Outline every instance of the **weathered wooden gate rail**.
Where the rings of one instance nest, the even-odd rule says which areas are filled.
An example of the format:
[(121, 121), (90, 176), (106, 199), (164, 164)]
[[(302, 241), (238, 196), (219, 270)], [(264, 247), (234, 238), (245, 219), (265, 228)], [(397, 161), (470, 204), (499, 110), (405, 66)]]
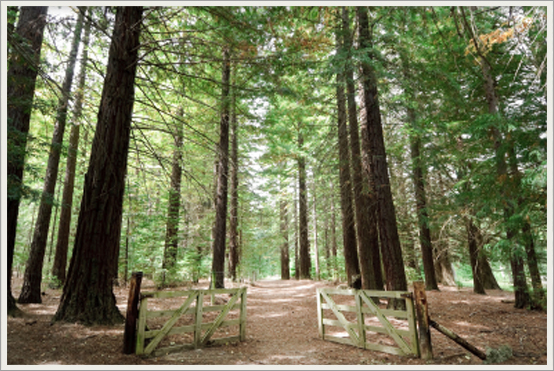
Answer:
[[(247, 288), (243, 287), (234, 289), (205, 289), (168, 292), (164, 291), (154, 292), (141, 292), (140, 297), (140, 305), (138, 317), (138, 329), (136, 337), (136, 345), (135, 354), (140, 355), (158, 355), (185, 349), (195, 349), (205, 346), (209, 340), (211, 344), (226, 343), (236, 341), (244, 341), (246, 337), (246, 300)], [(153, 298), (174, 298), (180, 297), (187, 298), (178, 309), (153, 311), (148, 309), (148, 299)], [(183, 334), (186, 333), (194, 333), (193, 342), (188, 344), (183, 344), (156, 349), (165, 336), (175, 334)], [(213, 295), (216, 294), (233, 294), (226, 305), (203, 306), (204, 295)], [(210, 340), (214, 333), (219, 327), (239, 325), (239, 335)], [(155, 318), (158, 317), (170, 317), (160, 330), (148, 330), (146, 324), (147, 318)], [(186, 326), (174, 327), (180, 317), (187, 314), (194, 314), (194, 323)], [(202, 313), (220, 311), (214, 322), (202, 323)], [(238, 319), (224, 320), (229, 312), (240, 308), (240, 315)], [(145, 346), (146, 339), (152, 339), (149, 343)]]
[[(399, 355), (408, 355), (412, 354), (419, 357), (420, 353), (413, 300), (411, 292), (356, 290), (345, 290), (322, 288), (317, 290), (318, 321), (319, 333), (322, 339), (351, 345), (366, 349), (379, 351)], [(379, 308), (371, 298), (405, 299), (406, 310), (392, 310)], [(366, 338), (366, 331), (371, 331), (388, 335), (395, 341), (397, 347), (370, 342), (371, 339)], [(340, 295), (355, 296), (355, 306), (338, 304), (332, 299), (332, 295)], [(350, 337), (346, 338), (326, 334), (325, 326), (343, 327)], [(395, 328), (388, 320), (387, 316), (406, 319), (409, 330)], [(365, 325), (364, 314), (375, 315), (382, 326)], [(356, 312), (356, 322), (351, 322), (347, 320), (342, 312)], [(324, 309), (330, 309), (338, 320), (324, 318)]]

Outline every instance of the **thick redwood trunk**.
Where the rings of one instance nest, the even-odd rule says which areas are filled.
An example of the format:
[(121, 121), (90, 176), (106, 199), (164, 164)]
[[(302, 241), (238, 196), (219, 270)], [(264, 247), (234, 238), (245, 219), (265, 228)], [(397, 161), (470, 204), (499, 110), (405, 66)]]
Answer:
[(344, 50), (347, 54), (345, 73), (347, 92), (347, 99), (351, 157), (352, 167), (352, 186), (354, 201), (359, 260), (362, 289), (383, 290), (383, 285), (379, 247), (379, 240), (375, 215), (375, 209), (369, 207), (370, 193), (368, 178), (364, 179), (357, 115), (357, 110), (355, 98), (356, 95), (351, 57), (352, 43), (350, 33), (348, 8), (342, 6), (342, 17)]
[(83, 42), (83, 49), (78, 80), (78, 87), (75, 96), (75, 106), (73, 118), (73, 123), (71, 126), (65, 176), (62, 199), (60, 219), (54, 261), (52, 269), (52, 274), (62, 286), (65, 281), (66, 275), (67, 256), (69, 243), (70, 228), (72, 213), (75, 174), (81, 123), (81, 118), (83, 102), (83, 97), (86, 79), (86, 71), (88, 59), (88, 48), (91, 23), (86, 21)]
[[(343, 239), (343, 248), (345, 260), (345, 267), (348, 286), (353, 287), (359, 279), (360, 275), (360, 269), (358, 257), (356, 233), (355, 226), (353, 204), (352, 199), (353, 199), (351, 183), (349, 146), (348, 142), (346, 102), (346, 98), (344, 93), (345, 77), (343, 72), (339, 72), (336, 77), (338, 129), (339, 171)], [(337, 31), (337, 49), (339, 53), (342, 49), (342, 42)]]
[[(366, 113), (366, 118), (362, 123), (362, 135), (366, 135), (370, 148), (366, 149), (369, 154), (369, 167), (375, 183), (376, 202), (379, 213), (378, 221), (381, 250), (386, 277), (386, 290), (407, 290), (407, 285), (401, 248), (398, 233), (396, 219), (389, 178), (379, 104), (376, 78), (373, 69), (369, 63), (361, 62), (361, 68), (364, 106)], [(366, 7), (356, 7), (359, 27), (359, 49), (368, 51), (371, 46), (371, 39)]]
[(138, 59), (139, 39), (143, 7), (118, 7), (109, 55), (107, 69), (98, 116), (98, 122), (93, 142), (88, 170), (85, 176), (84, 190), (78, 220), (74, 247), (67, 278), (59, 307), (54, 317), (54, 321), (78, 322), (86, 324), (112, 324), (122, 322), (123, 318), (116, 305), (116, 300), (112, 289), (117, 270), (122, 215), (122, 211), (134, 95), (134, 84)]
[(220, 135), (218, 148), (219, 156), (219, 160), (217, 166), (216, 213), (213, 231), (213, 250), (212, 273), (212, 288), (224, 288), (224, 279), (226, 232), (226, 227), (228, 196), (229, 139), (230, 87), (230, 59), (228, 47), (223, 50), (222, 93), (222, 103), (220, 125)]
[(43, 35), (48, 7), (21, 7), (20, 16), (14, 35), (10, 35), (10, 46), (15, 42), (15, 34), (27, 43), (20, 47), (27, 54), (27, 58), (15, 51), (10, 54), (9, 67), (7, 74), (7, 94), (8, 152), (7, 165), (8, 169), (7, 176), (8, 187), (7, 230), (7, 255), (8, 261), (7, 278), (8, 314), (15, 315), (18, 311), (11, 289), (12, 269), (16, 235), (19, 206), (22, 195), (22, 184), (26, 150), (27, 138), (32, 110), (36, 78), (38, 70), (34, 66), (39, 64)]

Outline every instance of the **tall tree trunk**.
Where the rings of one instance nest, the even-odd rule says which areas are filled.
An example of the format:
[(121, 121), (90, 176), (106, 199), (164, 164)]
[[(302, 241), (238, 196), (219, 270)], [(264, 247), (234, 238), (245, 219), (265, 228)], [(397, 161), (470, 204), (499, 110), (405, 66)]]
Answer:
[[(362, 124), (362, 136), (367, 136), (366, 140), (370, 148), (363, 148), (368, 152), (370, 161), (367, 165), (374, 176), (377, 206), (379, 213), (378, 221), (382, 255), (386, 277), (386, 289), (403, 291), (407, 289), (407, 285), (401, 248), (398, 233), (396, 219), (389, 178), (378, 97), (377, 83), (374, 71), (369, 62), (361, 62), (361, 77), (363, 89), (363, 97), (366, 116)], [(374, 57), (368, 51), (372, 44), (366, 7), (356, 7), (359, 27), (359, 49), (368, 52), (370, 58)], [(403, 302), (391, 302), (396, 307), (402, 306)]]
[(236, 90), (232, 89), (232, 103), (231, 126), (231, 157), (230, 168), (231, 176), (230, 193), (231, 197), (230, 204), (230, 223), (229, 228), (230, 232), (229, 251), (229, 268), (231, 279), (236, 282), (237, 278), (237, 268), (240, 258), (240, 250), (238, 238), (238, 174), (239, 170), (238, 155), (238, 126), (236, 108)]
[(314, 172), (313, 187), (313, 193), (312, 197), (313, 197), (312, 209), (313, 215), (313, 232), (315, 260), (315, 268), (316, 280), (320, 280), (320, 267), (319, 254), (317, 236), (317, 223), (316, 200), (316, 195), (315, 176)]
[(478, 229), (474, 224), (471, 218), (467, 218), (466, 225), (466, 229), (468, 236), (468, 246), (469, 250), (470, 262), (473, 278), (473, 289), (474, 293), (479, 294), (486, 294), (478, 269), (478, 265), (479, 259), (478, 260), (479, 248), (477, 239)]
[[(344, 84), (345, 80), (344, 73), (340, 72), (336, 75), (338, 130), (339, 170), (339, 175), (341, 202), (342, 225), (343, 239), (343, 249), (345, 260), (345, 267), (348, 286), (353, 288), (360, 277), (360, 270), (358, 256), (353, 204), (352, 199), (353, 199), (351, 183), (349, 147), (348, 140), (347, 124), (346, 99), (344, 92)], [(341, 41), (337, 31), (337, 52), (341, 51)]]
[(228, 185), (229, 143), (230, 86), (230, 62), (229, 49), (224, 47), (223, 54), (222, 89), (220, 131), (220, 136), (218, 148), (219, 154), (219, 159), (217, 167), (216, 211), (215, 222), (213, 232), (213, 237), (212, 286), (214, 288), (224, 288), (225, 253)]
[[(434, 266), (433, 249), (429, 224), (429, 216), (427, 210), (427, 201), (425, 191), (425, 186), (423, 172), (423, 168), (420, 150), (421, 148), (421, 141), (418, 134), (415, 134), (410, 137), (410, 144), (415, 194), (420, 243), (422, 254), (422, 258), (425, 276), (426, 290), (438, 290), (437, 280), (436, 279)], [(408, 119), (415, 130), (417, 130), (416, 125), (415, 110), (412, 108), (408, 108)]]
[(483, 249), (485, 242), (482, 235), (480, 227), (474, 225), (474, 237), (476, 241), (478, 253), (477, 256), (477, 273), (483, 288), (486, 290), (488, 289), (497, 290), (501, 290), (501, 289), (493, 273), (490, 265), (486, 255)]
[(483, 251), (481, 244), (481, 249), (479, 252), (477, 265), (478, 269), (478, 273), (484, 289), (487, 290), (502, 290), (498, 283), (494, 275), (491, 267), (486, 255)]
[(78, 87), (75, 96), (75, 106), (73, 114), (73, 121), (71, 126), (63, 192), (62, 199), (60, 220), (54, 260), (52, 270), (52, 274), (58, 281), (63, 286), (66, 276), (67, 255), (68, 251), (71, 220), (72, 214), (74, 186), (77, 157), (80, 132), (84, 90), (86, 79), (86, 71), (88, 60), (88, 46), (90, 37), (91, 22), (87, 21), (85, 25), (82, 56), (80, 64), (80, 70), (78, 78)]
[(449, 250), (447, 246), (443, 246), (439, 243), (435, 243), (434, 246), (435, 266), (436, 276), (439, 283), (446, 286), (455, 286), (456, 284), (455, 275), (450, 258)]
[(352, 47), (352, 39), (350, 35), (350, 24), (348, 8), (342, 6), (342, 18), (344, 50), (347, 54), (345, 73), (347, 92), (348, 114), (352, 170), (352, 185), (355, 211), (358, 249), (362, 289), (383, 290), (383, 285), (379, 247), (379, 240), (375, 215), (375, 209), (371, 209), (369, 205), (370, 199), (369, 179), (364, 179), (364, 174), (362, 168), (362, 157), (361, 153), (355, 96), (356, 95), (351, 57)]
[(295, 187), (294, 208), (294, 219), (295, 227), (294, 236), (294, 247), (295, 259), (294, 263), (295, 273), (294, 277), (297, 281), (300, 277), (299, 258), (299, 226), (298, 209), (298, 205), (297, 201), (298, 197), (298, 189), (295, 181)]
[(285, 188), (281, 185), (280, 206), (280, 232), (282, 240), (280, 252), (281, 279), (286, 280), (290, 279), (289, 259), (289, 255), (288, 222), (288, 211)]
[[(502, 142), (502, 136), (497, 126), (493, 124), (490, 128), (490, 135), (493, 141), (493, 147), (495, 152), (496, 162), (496, 168), (498, 179), (505, 179), (500, 184), (505, 201), (504, 214), (504, 218), (506, 226), (506, 235), (508, 240), (513, 242), (514, 247), (510, 257), (515, 295), (515, 308), (523, 308), (529, 306), (531, 299), (529, 294), (525, 276), (524, 265), (522, 257), (517, 251), (515, 240), (517, 233), (513, 226), (511, 226), (509, 221), (515, 213), (515, 196), (517, 190), (512, 188), (513, 182), (509, 181), (508, 176), (507, 165), (505, 157), (506, 152)], [(482, 47), (479, 43), (478, 38), (474, 33), (466, 18), (464, 7), (460, 7), (465, 28), (469, 33), (471, 40), (474, 44), (478, 55), (482, 73), (485, 96), (488, 106), (488, 113), (500, 120), (502, 118), (498, 108), (499, 104), (499, 99), (495, 89), (495, 83), (490, 64), (481, 51)]]
[[(170, 179), (170, 185), (168, 203), (168, 212), (166, 224), (166, 229), (164, 254), (162, 267), (164, 271), (164, 275), (161, 286), (165, 285), (165, 279), (168, 270), (171, 273), (176, 264), (179, 238), (178, 237), (178, 229), (180, 217), (179, 213), (181, 206), (181, 199), (182, 157), (183, 135), (182, 125), (176, 121), (176, 131), (174, 134), (174, 146), (172, 164), (172, 169)], [(180, 118), (184, 117), (183, 108), (180, 106), (176, 115)]]
[(56, 234), (56, 222), (58, 219), (59, 204), (60, 196), (60, 189), (59, 187), (56, 195), (54, 199), (54, 204), (56, 204), (54, 208), (55, 209), (54, 214), (54, 222), (51, 229), (50, 234), (50, 239), (48, 257), (48, 263), (50, 263), (52, 254), (54, 237)]
[[(311, 279), (311, 265), (308, 234), (308, 211), (307, 198), (306, 175), (306, 171), (305, 158), (303, 154), (300, 154), (297, 159), (298, 163), (298, 174), (299, 208), (299, 230), (300, 234), (299, 245), (299, 259), (300, 279)], [(303, 151), (303, 145), (304, 141), (301, 124), (298, 125), (298, 147), (300, 151)]]
[[(8, 171), (7, 176), (8, 188), (7, 231), (7, 255), (8, 259), (7, 280), (7, 306), (9, 315), (16, 315), (20, 313), (11, 289), (12, 269), (17, 227), (18, 213), (23, 190), (23, 173), (25, 160), (27, 140), (32, 109), (36, 79), (40, 58), (43, 35), (48, 7), (21, 7), (20, 16), (14, 33), (27, 43), (21, 43), (19, 50), (10, 54), (9, 67), (7, 74), (7, 95), (8, 149), (7, 153)], [(10, 35), (9, 44), (14, 48), (15, 35)]]
[(115, 23), (108, 59), (107, 70), (98, 115), (98, 122), (94, 137), (78, 220), (74, 247), (67, 278), (59, 307), (54, 317), (54, 321), (78, 322), (86, 324), (103, 324), (110, 325), (122, 321), (123, 317), (117, 308), (115, 296), (112, 289), (117, 270), (122, 217), (122, 211), (134, 95), (134, 84), (138, 60), (139, 40), (143, 7), (117, 7)]
[(65, 75), (60, 99), (58, 103), (55, 126), (49, 154), (42, 195), (29, 256), (26, 267), (22, 289), (18, 301), (20, 303), (42, 303), (41, 290), (42, 270), (53, 203), (58, 174), (61, 150), (66, 124), (69, 99), (81, 36), (82, 25), (85, 11), (81, 7), (74, 31), (74, 38), (72, 43), (68, 66)]
[[(534, 240), (531, 231), (531, 227), (529, 219), (524, 219), (521, 226), (522, 238), (522, 244), (524, 245), (527, 259), (527, 263), (533, 289), (534, 299), (533, 307), (541, 308), (545, 298), (545, 293), (543, 288), (534, 244)], [(518, 166), (518, 161), (514, 151), (514, 147), (510, 140), (506, 140), (506, 144), (508, 145), (508, 159), (514, 183), (513, 186), (516, 189), (520, 189), (522, 175)], [(521, 207), (524, 202), (521, 196), (517, 196), (517, 206)]]
[(324, 223), (324, 251), (326, 270), (327, 276), (326, 274), (327, 279), (332, 276), (332, 272), (331, 257), (329, 243), (329, 218), (325, 216)]
[(530, 223), (528, 221), (524, 221), (522, 226), (523, 242), (526, 252), (528, 265), (531, 278), (534, 296), (534, 304), (537, 308), (541, 308), (542, 304), (545, 299), (545, 292), (543, 288), (539, 269), (538, 268), (538, 263), (534, 245), (534, 240), (532, 235)]
[(336, 227), (336, 214), (335, 210), (334, 191), (333, 183), (331, 180), (331, 190), (330, 194), (331, 200), (331, 224), (330, 228), (331, 236), (330, 235), (331, 243), (331, 254), (333, 261), (333, 278), (338, 280), (338, 273), (337, 250)]

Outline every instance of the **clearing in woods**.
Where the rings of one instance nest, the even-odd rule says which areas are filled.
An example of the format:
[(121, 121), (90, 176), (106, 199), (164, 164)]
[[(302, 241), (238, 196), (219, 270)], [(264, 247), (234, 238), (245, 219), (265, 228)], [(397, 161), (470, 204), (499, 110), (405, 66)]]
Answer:
[[(49, 324), (57, 308), (61, 294), (60, 290), (46, 289), (42, 304), (18, 305), (27, 315), (23, 318), (7, 318), (7, 364), (48, 365), (95, 365), (99, 364), (158, 365), (192, 364), (197, 365), (313, 365), (368, 365), (482, 364), (481, 360), (434, 330), (431, 330), (434, 360), (427, 362), (421, 359), (391, 355), (321, 340), (318, 335), (316, 288), (335, 287), (331, 283), (306, 280), (264, 280), (248, 286), (246, 342), (188, 350), (159, 357), (143, 358), (122, 354), (124, 324), (115, 327), (97, 326), (88, 327), (77, 324), (63, 323)], [(452, 330), (482, 350), (508, 345), (512, 348), (514, 356), (502, 364), (547, 365), (547, 313), (514, 309), (512, 303), (502, 302), (513, 300), (513, 293), (489, 290), (487, 296), (473, 294), (470, 288), (441, 287), (441, 292), (427, 292), (431, 318)], [(126, 313), (128, 288), (114, 288), (121, 313)], [(17, 297), (22, 281), (14, 279), (14, 296)], [(146, 279), (142, 288), (149, 291), (154, 287)], [(207, 288), (207, 282), (201, 282), (197, 288)], [(167, 289), (173, 291), (191, 287)]]

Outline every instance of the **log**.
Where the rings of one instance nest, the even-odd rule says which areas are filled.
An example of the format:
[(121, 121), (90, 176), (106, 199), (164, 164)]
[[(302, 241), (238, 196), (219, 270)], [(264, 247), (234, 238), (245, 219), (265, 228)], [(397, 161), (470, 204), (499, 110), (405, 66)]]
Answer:
[(421, 281), (413, 281), (414, 295), (414, 302), (418, 326), (418, 330), (420, 350), (421, 358), (425, 360), (429, 360), (433, 358), (431, 338), (429, 324), (429, 318), (428, 305), (425, 290), (425, 284)]
[(141, 284), (143, 273), (141, 272), (133, 272), (132, 277), (130, 282), (129, 293), (125, 324), (123, 352), (125, 354), (133, 354), (135, 351), (136, 343), (136, 339), (138, 311)]
[(430, 325), (437, 330), (457, 343), (481, 359), (486, 361), (486, 354), (453, 332), (447, 328), (443, 326), (432, 320), (430, 320)]

